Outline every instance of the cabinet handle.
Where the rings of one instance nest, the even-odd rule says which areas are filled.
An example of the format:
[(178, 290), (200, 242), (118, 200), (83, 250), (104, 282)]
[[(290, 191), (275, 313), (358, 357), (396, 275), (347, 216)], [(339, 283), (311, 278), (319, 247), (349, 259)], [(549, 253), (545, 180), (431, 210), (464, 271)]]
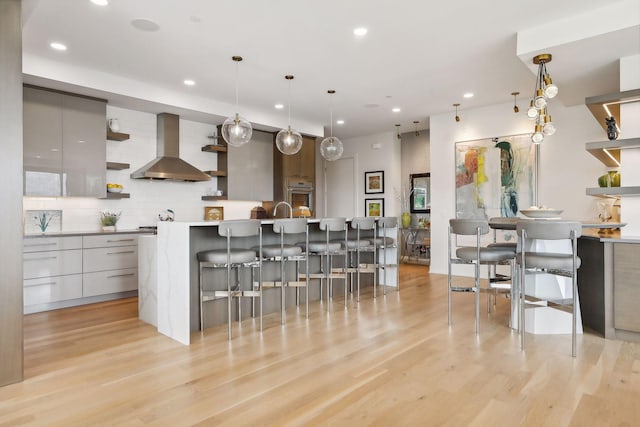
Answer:
[(136, 274), (134, 273), (128, 273), (126, 274), (122, 274), (107, 276), (107, 278), (115, 278), (122, 277), (133, 276)]
[(32, 284), (24, 285), (24, 287), (31, 287), (47, 285), (57, 285), (57, 282), (53, 281), (52, 282), (36, 283)]
[(125, 239), (111, 240), (107, 240), (107, 243), (125, 242), (130, 242), (136, 240), (131, 238), (132, 239)]
[(23, 260), (25, 261), (36, 261), (52, 259), (57, 259), (57, 256), (50, 256), (48, 257), (31, 258), (27, 258)]
[(131, 250), (127, 251), (111, 252), (107, 253), (107, 255), (121, 254), (134, 253), (136, 252), (132, 250)]
[(44, 243), (28, 244), (24, 244), (24, 247), (30, 247), (47, 246), (54, 246), (58, 244), (57, 242), (53, 242), (49, 243)]

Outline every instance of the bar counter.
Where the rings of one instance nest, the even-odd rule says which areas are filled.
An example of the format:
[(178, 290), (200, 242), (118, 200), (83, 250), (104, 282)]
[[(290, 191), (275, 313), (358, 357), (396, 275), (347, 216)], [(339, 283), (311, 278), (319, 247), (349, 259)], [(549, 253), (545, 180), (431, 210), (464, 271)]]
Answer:
[[(198, 290), (199, 270), (196, 255), (199, 251), (226, 248), (226, 240), (218, 235), (219, 220), (205, 222), (158, 222), (157, 247), (157, 326), (159, 332), (189, 346), (191, 333), (199, 330), (199, 294)], [(207, 318), (213, 317), (213, 324), (226, 322), (226, 300), (207, 302)], [(279, 236), (273, 233), (272, 227), (274, 220), (261, 220), (263, 231), (263, 244), (271, 244), (279, 242)], [(319, 230), (320, 219), (314, 218), (308, 220), (310, 227), (310, 240), (324, 240), (324, 233)], [(397, 266), (388, 268), (387, 277), (389, 286), (397, 286)], [(269, 296), (265, 296), (265, 314), (277, 307), (276, 298), (271, 304)], [(398, 254), (396, 248), (387, 248), (386, 259), (397, 260)], [(398, 240), (398, 229), (387, 229), (388, 236)], [(311, 288), (317, 288), (314, 281)], [(310, 292), (310, 300), (315, 295)]]

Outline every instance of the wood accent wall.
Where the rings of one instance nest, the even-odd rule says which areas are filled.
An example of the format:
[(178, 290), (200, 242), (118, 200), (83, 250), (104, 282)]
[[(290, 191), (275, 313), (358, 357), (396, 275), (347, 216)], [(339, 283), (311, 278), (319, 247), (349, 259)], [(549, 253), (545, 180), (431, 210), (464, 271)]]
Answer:
[(0, 166), (4, 179), (3, 189), (0, 193), (0, 238), (2, 242), (0, 252), (0, 386), (21, 381), (23, 377), (23, 289), (22, 254), (23, 229), (22, 224), (22, 170), (23, 161), (22, 136), (23, 132), (22, 119), (22, 56), (21, 0), (0, 0), (0, 94), (0, 123), (2, 147), (2, 156), (0, 156)]

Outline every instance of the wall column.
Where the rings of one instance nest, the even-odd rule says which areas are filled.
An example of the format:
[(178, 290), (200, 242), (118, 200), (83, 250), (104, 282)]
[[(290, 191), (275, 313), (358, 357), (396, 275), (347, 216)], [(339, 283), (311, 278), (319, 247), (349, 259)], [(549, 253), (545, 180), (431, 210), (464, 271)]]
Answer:
[(21, 381), (23, 377), (23, 299), (22, 244), (23, 238), (22, 215), (22, 167), (23, 163), (22, 88), (22, 65), (21, 0), (0, 0), (0, 130), (0, 144), (2, 151), (0, 158), (0, 169), (3, 173), (3, 188), (0, 192), (0, 239), (0, 333), (0, 386)]

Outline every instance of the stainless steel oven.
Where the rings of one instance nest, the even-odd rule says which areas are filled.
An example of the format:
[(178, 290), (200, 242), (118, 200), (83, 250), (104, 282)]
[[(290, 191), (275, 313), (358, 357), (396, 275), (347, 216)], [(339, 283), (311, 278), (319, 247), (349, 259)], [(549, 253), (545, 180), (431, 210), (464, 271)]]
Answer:
[(286, 193), (287, 202), (291, 205), (294, 210), (299, 207), (304, 206), (309, 208), (313, 217), (314, 208), (313, 204), (314, 196), (314, 186), (312, 181), (304, 178), (299, 178), (291, 177), (286, 179), (287, 192)]

